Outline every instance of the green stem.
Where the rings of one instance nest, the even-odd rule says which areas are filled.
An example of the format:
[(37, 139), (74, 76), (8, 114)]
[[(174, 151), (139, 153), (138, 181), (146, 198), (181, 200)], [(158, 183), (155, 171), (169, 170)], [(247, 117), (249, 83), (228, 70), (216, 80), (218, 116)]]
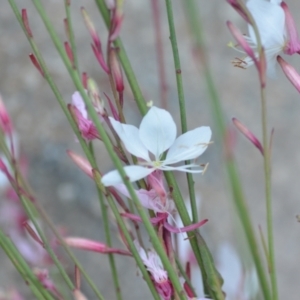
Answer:
[(15, 267), (29, 287), (37, 299), (48, 300), (54, 300), (53, 296), (44, 288), (30, 268), (15, 246), (12, 242), (3, 232), (0, 227), (0, 245)]
[(74, 286), (71, 280), (66, 272), (64, 268), (58, 259), (56, 255), (49, 244), (45, 235), (41, 229), (37, 221), (35, 216), (32, 211), (33, 206), (29, 199), (28, 199), (24, 196), (21, 194), (19, 194), (20, 200), (21, 198), (22, 205), (27, 215), (33, 224), (35, 229), (37, 230), (38, 234), (42, 241), (45, 248), (45, 249), (50, 256), (54, 263), (58, 269), (62, 277), (68, 286), (70, 290), (74, 290)]
[[(142, 115), (145, 115), (148, 109), (147, 108), (145, 100), (143, 96), (135, 75), (132, 68), (126, 53), (122, 42), (120, 38), (117, 38), (114, 42), (115, 47), (119, 50), (117, 51), (119, 58), (123, 68), (129, 84), (134, 96), (135, 100), (140, 111)], [(95, 0), (97, 6), (99, 10), (108, 29), (110, 28), (110, 14), (107, 8), (104, 0)]]
[[(203, 34), (203, 30), (198, 12), (198, 8), (193, 0), (189, 0), (184, 2), (186, 13), (187, 11), (187, 19), (190, 25), (190, 28), (195, 40), (199, 61), (204, 72), (204, 76), (208, 90), (208, 93), (210, 97), (211, 110), (216, 126), (217, 137), (220, 142), (224, 142), (224, 137), (226, 133), (226, 129), (225, 122), (218, 94), (213, 81), (205, 49), (205, 43)], [(272, 300), (268, 282), (260, 255), (258, 251), (258, 246), (248, 210), (246, 205), (240, 180), (235, 163), (232, 157), (231, 157), (225, 161), (227, 174), (233, 197), (233, 199), (238, 210), (238, 214), (251, 252), (253, 260), (255, 264), (262, 291), (265, 299)], [(237, 0), (241, 3), (242, 1)], [(257, 40), (259, 41), (259, 36)]]
[(74, 65), (76, 69), (78, 72), (79, 74), (79, 68), (77, 50), (75, 40), (74, 31), (73, 29), (71, 17), (70, 10), (71, 1), (69, 0), (65, 0), (65, 8), (67, 20), (69, 32), (69, 38), (71, 46), (74, 61)]
[[(104, 228), (106, 243), (109, 247), (113, 247), (112, 246), (111, 236), (109, 223), (108, 212), (107, 207), (104, 201), (103, 193), (102, 192), (98, 187), (96, 184), (99, 202), (100, 204), (102, 217)], [(108, 254), (109, 262), (112, 274), (116, 295), (118, 300), (122, 300), (122, 295), (117, 272), (114, 256), (113, 254)], [(94, 156), (94, 151), (92, 143), (91, 142), (90, 147), (91, 152)]]
[[(177, 42), (174, 20), (172, 5), (172, 0), (166, 0), (166, 7), (168, 19), (169, 28), (170, 32), (170, 38), (173, 54), (175, 68), (177, 88), (179, 104), (180, 111), (181, 125), (182, 133), (187, 132), (188, 128), (187, 129), (186, 108), (184, 94), (183, 84), (182, 79), (182, 73)], [(198, 213), (197, 209), (195, 193), (193, 177), (191, 173), (186, 173), (189, 191), (189, 194), (192, 212), (192, 219), (195, 224), (198, 220)], [(185, 161), (185, 164), (190, 164), (190, 161)]]
[[(104, 225), (104, 228), (106, 240), (106, 244), (110, 247), (112, 247), (111, 237), (110, 232), (108, 215), (108, 211), (106, 206), (104, 202), (104, 199), (103, 194), (99, 188), (97, 186), (98, 197), (100, 201), (102, 217)], [(120, 300), (122, 299), (122, 294), (120, 285), (117, 271), (114, 256), (113, 254), (108, 254), (109, 261), (113, 279), (117, 299)]]
[(277, 300), (278, 298), (278, 294), (276, 274), (275, 258), (274, 247), (273, 228), (272, 213), (272, 207), (271, 184), (271, 169), (270, 154), (268, 134), (267, 125), (267, 110), (265, 90), (264, 88), (261, 88), (261, 101), (262, 115), (261, 113), (262, 121), (263, 147), (264, 151), (264, 163), (265, 185), (266, 208), (267, 218), (268, 245), (269, 261), (269, 271), (271, 280), (272, 292), (272, 299)]

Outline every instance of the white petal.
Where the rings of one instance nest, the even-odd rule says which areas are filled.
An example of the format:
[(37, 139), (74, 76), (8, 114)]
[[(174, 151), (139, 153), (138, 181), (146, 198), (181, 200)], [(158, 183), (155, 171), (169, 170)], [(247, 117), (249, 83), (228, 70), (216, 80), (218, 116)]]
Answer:
[(234, 299), (239, 292), (243, 278), (242, 266), (238, 255), (232, 246), (228, 243), (224, 243), (220, 248), (217, 254), (217, 268), (224, 280), (223, 290), (227, 295), (228, 299)]
[[(255, 21), (259, 31), (262, 44), (265, 49), (272, 48), (279, 45), (283, 47), (285, 42), (284, 35), (285, 37), (285, 15), (283, 9), (276, 3), (272, 3), (268, 1), (262, 0), (250, 0), (246, 4), (253, 17)], [(253, 28), (249, 24), (248, 28), (249, 30), (249, 34), (253, 41), (257, 44)]]
[(211, 137), (211, 131), (209, 127), (200, 127), (193, 130), (189, 131), (182, 135), (177, 138), (172, 146), (169, 150), (166, 157), (164, 164), (172, 164), (176, 163), (180, 161), (188, 160), (197, 158), (199, 156), (206, 150), (207, 146), (210, 141)]
[(114, 129), (123, 143), (128, 152), (129, 152), (135, 156), (143, 159), (147, 161), (151, 160), (150, 159), (149, 156), (148, 151), (141, 142), (139, 138), (139, 134), (138, 130), (135, 126), (121, 123), (117, 121), (111, 117), (109, 117), (109, 118)]
[(155, 155), (156, 159), (158, 159), (160, 155), (172, 145), (176, 137), (176, 125), (170, 113), (163, 109), (155, 107), (151, 107), (150, 109), (143, 119), (140, 125), (139, 134), (140, 139), (145, 146), (149, 151)]
[[(131, 166), (125, 166), (124, 169), (126, 174), (129, 179), (130, 182), (133, 182), (143, 178), (150, 174), (155, 169), (151, 168), (146, 168), (141, 166), (133, 165)], [(114, 186), (124, 182), (123, 181), (117, 169), (109, 172), (103, 176), (101, 181), (104, 186)]]
[(72, 98), (72, 103), (80, 112), (85, 119), (89, 118), (88, 117), (88, 115), (85, 104), (82, 98), (80, 93), (77, 91), (73, 93)]

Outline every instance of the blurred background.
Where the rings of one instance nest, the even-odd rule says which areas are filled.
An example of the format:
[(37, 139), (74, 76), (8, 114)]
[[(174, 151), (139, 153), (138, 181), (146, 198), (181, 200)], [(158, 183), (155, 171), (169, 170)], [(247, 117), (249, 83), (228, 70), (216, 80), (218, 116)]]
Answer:
[[(81, 154), (73, 133), (49, 87), (29, 60), (30, 47), (7, 1), (3, 1), (0, 12), (0, 92), (13, 120), (20, 139), (22, 153), (27, 156), (29, 165), (29, 181), (52, 219), (70, 234), (104, 241), (104, 236), (97, 197), (93, 183), (75, 167), (66, 154), (67, 148)], [(278, 67), (277, 78), (268, 81), (267, 86), (269, 129), (275, 128), (272, 154), (274, 226), (277, 269), (280, 298), (299, 299), (300, 245), (300, 226), (295, 217), (300, 212), (299, 199), (300, 143), (299, 135), (300, 119), (299, 96)], [(229, 127), (232, 117), (237, 117), (261, 139), (260, 102), (257, 76), (255, 68), (244, 70), (232, 67), (231, 62), (239, 54), (226, 46), (232, 39), (225, 23), (229, 19), (246, 33), (245, 23), (225, 1), (213, 0), (209, 1), (199, 0), (197, 4), (205, 31), (209, 61)], [(209, 162), (209, 167), (204, 176), (195, 175), (197, 193), (202, 200), (201, 217), (210, 219), (204, 230), (211, 249), (214, 254), (222, 242), (230, 241), (243, 253), (241, 232), (238, 222), (234, 220), (230, 193), (226, 187), (226, 179), (222, 162), (223, 156), (221, 143), (214, 142), (201, 158), (201, 163)], [(121, 33), (122, 39), (146, 100), (153, 100), (154, 104), (160, 106), (158, 66), (155, 48), (154, 22), (150, 0), (139, 1), (125, 0), (124, 5), (124, 21)], [(205, 82), (194, 61), (192, 40), (181, 0), (173, 0), (174, 11), (187, 107), (189, 128), (205, 125), (211, 126), (214, 134), (214, 127)], [(266, 233), (263, 173), (263, 161), (261, 155), (244, 137), (237, 133), (235, 151), (242, 183), (257, 233), (259, 224)], [(85, 7), (96, 25), (102, 41), (106, 44), (107, 32), (93, 1), (72, 0), (72, 13), (81, 71), (85, 71), (97, 81), (102, 91), (111, 94), (107, 78), (97, 63), (90, 46), (91, 39), (80, 14), (80, 6)], [(26, 8), (34, 37), (66, 102), (70, 102), (74, 87), (36, 11), (30, 1), (19, 0), (19, 9)], [(168, 89), (168, 109), (180, 125), (174, 66), (170, 44), (164, 0), (159, 1)], [(117, 258), (117, 266), (125, 299), (152, 299), (131, 258)], [(106, 299), (115, 299), (107, 258), (103, 255), (74, 251), (92, 276)], [(17, 286), (22, 290), (27, 288), (4, 254), (0, 250), (0, 287), (7, 288)], [(57, 0), (42, 1), (62, 41), (66, 40), (63, 23), (65, 16), (63, 1)], [(139, 125), (140, 117), (127, 83), (124, 97), (127, 122)], [(104, 147), (98, 142), (96, 149), (101, 169), (106, 172), (114, 167), (109, 163)], [(290, 0), (288, 4), (296, 21), (300, 19), (300, 3)], [(284, 57), (299, 70), (299, 57)], [(93, 294), (83, 281), (83, 290), (89, 299), (93, 299)], [(114, 226), (114, 245), (122, 247)], [(182, 193), (187, 196), (187, 188), (183, 186)], [(183, 182), (184, 176), (179, 174), (177, 178)]]

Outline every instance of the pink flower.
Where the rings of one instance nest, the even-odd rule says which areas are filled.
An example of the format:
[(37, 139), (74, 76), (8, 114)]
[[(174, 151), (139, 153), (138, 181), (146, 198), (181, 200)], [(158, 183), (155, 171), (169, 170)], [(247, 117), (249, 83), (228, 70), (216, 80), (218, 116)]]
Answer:
[(85, 104), (79, 92), (77, 90), (72, 96), (72, 105), (77, 122), (77, 124), (83, 138), (84, 138), (88, 141), (90, 141), (97, 138), (98, 139), (100, 138), (97, 130), (95, 126), (92, 121), (88, 118), (88, 114), (86, 109)]
[(141, 247), (137, 241), (134, 241), (135, 245), (144, 264), (150, 274), (157, 291), (162, 297), (165, 300), (170, 300), (173, 294), (173, 288), (171, 283), (168, 277), (166, 270), (164, 270), (162, 263), (159, 256), (158, 257), (157, 253), (151, 250), (147, 251), (147, 252)]

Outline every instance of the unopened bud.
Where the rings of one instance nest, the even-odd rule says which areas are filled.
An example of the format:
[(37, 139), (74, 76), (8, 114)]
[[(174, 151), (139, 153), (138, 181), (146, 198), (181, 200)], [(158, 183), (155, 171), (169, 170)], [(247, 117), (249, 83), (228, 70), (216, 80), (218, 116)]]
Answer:
[(1, 96), (0, 97), (0, 125), (1, 129), (4, 133), (5, 134), (11, 135), (13, 131), (13, 128), (11, 120), (5, 106)]
[(23, 24), (27, 33), (27, 35), (31, 38), (33, 37), (31, 29), (29, 25), (28, 17), (27, 15), (27, 11), (26, 9), (22, 9), (22, 18)]
[(131, 256), (131, 253), (125, 250), (115, 248), (111, 248), (106, 245), (106, 244), (96, 241), (83, 238), (75, 237), (68, 237), (64, 239), (64, 240), (67, 245), (74, 248), (84, 250), (100, 253), (106, 254), (110, 253), (114, 253), (129, 256)]
[(120, 121), (120, 118), (118, 112), (113, 103), (106, 93), (104, 93), (105, 96), (107, 100), (112, 114), (115, 120)]
[(43, 77), (44, 77), (44, 72), (41, 67), (40, 64), (37, 59), (33, 53), (29, 54), (29, 57), (30, 59), (33, 64)]
[(109, 53), (110, 65), (111, 70), (113, 78), (114, 78), (116, 89), (119, 92), (123, 92), (124, 90), (124, 84), (121, 67), (117, 57), (116, 50), (113, 48), (111, 48)]
[(73, 292), (73, 294), (74, 300), (88, 300), (84, 295), (79, 289), (75, 289)]
[(255, 146), (261, 153), (263, 155), (264, 155), (264, 151), (262, 146), (260, 142), (252, 132), (244, 125), (238, 120), (235, 118), (232, 119), (232, 120), (237, 129)]
[(92, 49), (97, 60), (102, 69), (106, 72), (105, 73), (109, 74), (110, 72), (108, 67), (103, 56), (103, 54), (101, 50), (102, 49), (97, 48), (96, 46), (92, 44)]
[(97, 113), (101, 114), (99, 115), (104, 115), (105, 113), (104, 107), (104, 103), (100, 96), (100, 92), (98, 87), (96, 83), (92, 78), (88, 78), (87, 83), (88, 94)]
[(34, 229), (34, 225), (30, 222), (30, 225), (29, 222), (24, 222), (23, 225), (27, 232), (34, 241), (35, 241), (43, 247), (44, 247), (44, 243), (42, 241), (35, 228)]
[(83, 72), (82, 75), (82, 82), (84, 89), (88, 90), (87, 89), (87, 84), (88, 76), (86, 72)]
[(71, 63), (73, 68), (75, 68), (74, 59), (73, 52), (68, 42), (65, 42), (64, 44), (65, 50)]
[(101, 42), (97, 33), (95, 27), (88, 14), (84, 7), (81, 7), (81, 11), (84, 21), (89, 32), (91, 36), (96, 47), (101, 50)]
[(69, 23), (67, 18), (66, 17), (63, 21), (64, 23), (64, 27), (66, 35), (69, 41), (70, 39), (70, 32)]
[(91, 166), (87, 159), (77, 154), (76, 154), (70, 150), (67, 150), (67, 154), (80, 169), (91, 178), (93, 179), (92, 167)]
[(289, 64), (282, 58), (279, 56), (278, 55), (277, 60), (286, 76), (291, 83), (292, 83), (299, 93), (300, 93), (300, 74), (296, 71), (294, 67), (293, 67)]
[(119, 1), (117, 0), (116, 6), (114, 10), (113, 9), (113, 14), (111, 24), (111, 28), (110, 32), (109, 41), (112, 42), (117, 39), (120, 33), (123, 20), (122, 1)]

